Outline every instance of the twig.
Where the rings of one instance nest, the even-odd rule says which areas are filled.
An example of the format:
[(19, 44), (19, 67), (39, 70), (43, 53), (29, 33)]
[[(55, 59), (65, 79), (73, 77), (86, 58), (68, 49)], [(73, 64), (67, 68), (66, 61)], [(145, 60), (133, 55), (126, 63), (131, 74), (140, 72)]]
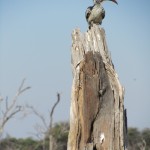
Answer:
[[(3, 115), (0, 121), (0, 136), (2, 135), (3, 129), (5, 125), (8, 121), (9, 120), (19, 112), (22, 110), (22, 106), (16, 106), (16, 101), (17, 103), (18, 98), (22, 93), (31, 88), (31, 87), (28, 86), (28, 87), (23, 88), (25, 81), (25, 79), (22, 80), (24, 81), (22, 81), (20, 86), (14, 98), (13, 99), (11, 104), (9, 106), (8, 101), (8, 97), (6, 97), (5, 103), (5, 107), (6, 105), (4, 112), (2, 109), (1, 112)], [(3, 98), (0, 99), (3, 100)]]
[(50, 129), (51, 131), (53, 120), (53, 115), (55, 107), (56, 107), (60, 100), (60, 95), (61, 94), (57, 93), (57, 100), (54, 104), (51, 111), (50, 116)]
[(43, 124), (47, 131), (48, 127), (46, 121), (43, 115), (38, 112), (33, 106), (26, 105), (27, 108), (31, 109), (36, 116), (39, 117)]

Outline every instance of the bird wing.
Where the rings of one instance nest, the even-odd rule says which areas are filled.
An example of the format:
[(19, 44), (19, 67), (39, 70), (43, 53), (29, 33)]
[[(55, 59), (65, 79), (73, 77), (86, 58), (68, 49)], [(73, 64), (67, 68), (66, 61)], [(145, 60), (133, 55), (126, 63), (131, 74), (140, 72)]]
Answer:
[(105, 11), (103, 7), (102, 8), (102, 19), (106, 18), (105, 17)]
[(88, 19), (91, 13), (93, 6), (89, 6), (91, 7), (88, 7), (85, 13), (86, 20), (88, 21)]

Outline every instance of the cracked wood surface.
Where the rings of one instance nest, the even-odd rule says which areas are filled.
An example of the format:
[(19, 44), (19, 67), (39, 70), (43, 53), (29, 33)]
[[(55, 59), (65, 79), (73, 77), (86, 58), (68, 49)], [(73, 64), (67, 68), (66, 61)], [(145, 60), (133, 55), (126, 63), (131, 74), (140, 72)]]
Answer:
[(81, 33), (79, 29), (75, 29), (72, 34), (72, 65), (73, 79), (71, 100), (70, 117), (70, 129), (68, 141), (68, 150), (124, 150), (125, 144), (126, 133), (125, 133), (124, 112), (124, 91), (119, 81), (118, 76), (115, 71), (107, 46), (105, 38), (105, 33), (103, 29), (98, 26), (94, 25), (90, 30), (85, 33)]

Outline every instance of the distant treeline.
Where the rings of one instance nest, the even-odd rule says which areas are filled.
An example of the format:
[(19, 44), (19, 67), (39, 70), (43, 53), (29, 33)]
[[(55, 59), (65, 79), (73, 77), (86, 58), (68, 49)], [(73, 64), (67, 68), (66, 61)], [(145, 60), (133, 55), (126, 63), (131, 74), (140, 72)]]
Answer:
[(146, 128), (142, 130), (141, 131), (136, 128), (130, 128), (132, 127), (128, 128), (128, 150), (150, 150), (150, 128)]
[[(27, 138), (17, 139), (13, 137), (9, 137), (9, 136), (0, 141), (0, 150), (49, 150), (49, 142), (48, 137), (43, 138), (45, 139), (40, 140), (32, 138)], [(141, 130), (141, 131), (136, 128), (128, 128), (128, 150), (150, 150), (150, 128), (148, 128)], [(54, 141), (53, 143), (54, 145), (54, 149), (52, 150), (67, 150), (67, 142), (69, 130), (69, 124), (66, 122), (62, 122), (54, 125), (52, 132), (53, 137)]]

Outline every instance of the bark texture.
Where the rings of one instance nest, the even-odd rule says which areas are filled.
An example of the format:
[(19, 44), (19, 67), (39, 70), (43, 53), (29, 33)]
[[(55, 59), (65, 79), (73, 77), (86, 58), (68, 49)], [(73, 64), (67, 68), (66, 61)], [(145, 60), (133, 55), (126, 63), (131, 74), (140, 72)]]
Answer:
[(105, 34), (104, 30), (98, 26), (94, 25), (90, 30), (85, 33), (81, 33), (79, 29), (75, 29), (72, 34), (72, 65), (73, 79), (71, 100), (70, 117), (70, 129), (68, 141), (68, 150), (125, 150), (126, 132), (126, 122), (125, 124), (126, 117), (124, 111), (124, 90), (119, 81), (117, 73), (115, 72), (114, 68), (107, 46), (105, 38)]

